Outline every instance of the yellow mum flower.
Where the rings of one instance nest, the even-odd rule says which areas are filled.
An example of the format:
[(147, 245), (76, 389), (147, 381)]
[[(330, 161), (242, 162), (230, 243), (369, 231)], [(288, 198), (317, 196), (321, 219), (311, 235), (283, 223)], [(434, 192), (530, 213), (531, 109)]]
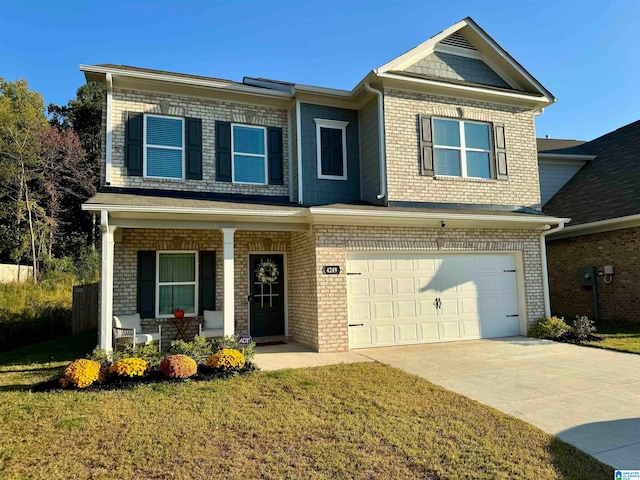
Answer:
[(231, 368), (242, 368), (245, 364), (245, 360), (244, 356), (240, 351), (233, 349), (223, 349), (207, 358), (206, 364), (207, 366), (225, 370)]
[(80, 388), (84, 388), (89, 386), (96, 382), (101, 383), (105, 380), (107, 371), (98, 362), (91, 360), (83, 359), (79, 359), (72, 362), (62, 370), (59, 382), (63, 387), (72, 386)]
[(138, 358), (127, 358), (116, 362), (109, 368), (109, 373), (114, 373), (118, 376), (131, 378), (136, 377), (144, 377), (149, 372), (150, 368), (149, 364), (145, 360)]

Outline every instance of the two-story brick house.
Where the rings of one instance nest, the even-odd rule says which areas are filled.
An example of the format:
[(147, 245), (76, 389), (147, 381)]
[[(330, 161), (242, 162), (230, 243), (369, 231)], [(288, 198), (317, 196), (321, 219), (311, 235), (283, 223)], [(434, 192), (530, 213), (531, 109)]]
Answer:
[(533, 116), (556, 99), (468, 17), (367, 75), (350, 91), (246, 77), (240, 82), (114, 65), (81, 65), (87, 79), (105, 83), (102, 188), (83, 208), (100, 214), (102, 231), (100, 345), (111, 348), (112, 315), (140, 313), (149, 329), (159, 322), (170, 328), (174, 308), (199, 319), (205, 309), (223, 311), (225, 335), (247, 331), (256, 338), (288, 338), (323, 352), (363, 347), (521, 335), (548, 307), (542, 233), (567, 220), (541, 214)]

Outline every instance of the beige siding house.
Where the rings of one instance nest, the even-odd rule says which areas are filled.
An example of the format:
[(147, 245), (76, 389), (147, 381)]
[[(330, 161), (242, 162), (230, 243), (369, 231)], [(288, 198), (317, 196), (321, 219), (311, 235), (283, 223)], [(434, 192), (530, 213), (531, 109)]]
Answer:
[[(534, 126), (534, 115), (556, 99), (468, 17), (365, 76), (351, 91), (246, 77), (240, 82), (116, 65), (81, 65), (87, 80), (106, 84), (102, 186), (83, 208), (99, 215), (103, 234), (99, 345), (113, 348), (113, 317), (140, 313), (142, 332), (155, 332), (161, 325), (164, 346), (179, 334), (189, 338), (196, 334), (208, 312), (214, 312), (224, 335), (248, 333), (260, 341), (295, 341), (322, 352), (377, 346), (525, 335), (529, 324), (549, 310), (544, 235), (569, 220), (542, 214)], [(176, 326), (174, 311), (182, 310), (188, 320)]]

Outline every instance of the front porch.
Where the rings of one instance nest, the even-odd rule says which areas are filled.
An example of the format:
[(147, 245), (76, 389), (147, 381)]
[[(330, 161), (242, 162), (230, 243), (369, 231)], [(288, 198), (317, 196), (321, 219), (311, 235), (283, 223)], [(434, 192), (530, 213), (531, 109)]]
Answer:
[[(198, 333), (198, 327), (203, 321), (203, 310), (220, 311), (224, 336), (247, 332), (260, 341), (294, 339), (312, 349), (317, 349), (317, 319), (307, 313), (303, 316), (304, 305), (313, 289), (303, 280), (313, 274), (315, 262), (306, 264), (305, 259), (314, 259), (313, 243), (305, 240), (309, 234), (307, 224), (289, 224), (228, 222), (224, 225), (214, 222), (190, 222), (116, 216), (103, 211), (101, 221), (103, 236), (99, 336), (99, 347), (110, 351), (113, 346), (113, 316), (140, 313), (142, 333), (158, 331), (158, 325), (162, 325), (162, 346), (166, 349), (177, 333), (172, 311), (180, 307), (190, 321), (184, 330), (189, 341)], [(277, 265), (275, 278), (258, 278), (257, 269), (267, 261)]]

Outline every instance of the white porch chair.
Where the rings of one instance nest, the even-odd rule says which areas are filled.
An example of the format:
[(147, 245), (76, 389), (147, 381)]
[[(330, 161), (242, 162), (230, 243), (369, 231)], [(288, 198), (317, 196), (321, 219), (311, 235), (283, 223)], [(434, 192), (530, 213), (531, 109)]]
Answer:
[(223, 321), (224, 323), (223, 311), (218, 311), (204, 310), (204, 323), (199, 323), (199, 335), (207, 338), (220, 337), (224, 337)]
[(141, 320), (140, 314), (136, 314), (113, 316), (113, 346), (115, 351), (130, 345), (135, 349), (137, 344), (147, 344), (157, 341), (159, 352), (161, 349), (161, 335), (162, 326), (158, 325), (158, 333), (142, 333)]

